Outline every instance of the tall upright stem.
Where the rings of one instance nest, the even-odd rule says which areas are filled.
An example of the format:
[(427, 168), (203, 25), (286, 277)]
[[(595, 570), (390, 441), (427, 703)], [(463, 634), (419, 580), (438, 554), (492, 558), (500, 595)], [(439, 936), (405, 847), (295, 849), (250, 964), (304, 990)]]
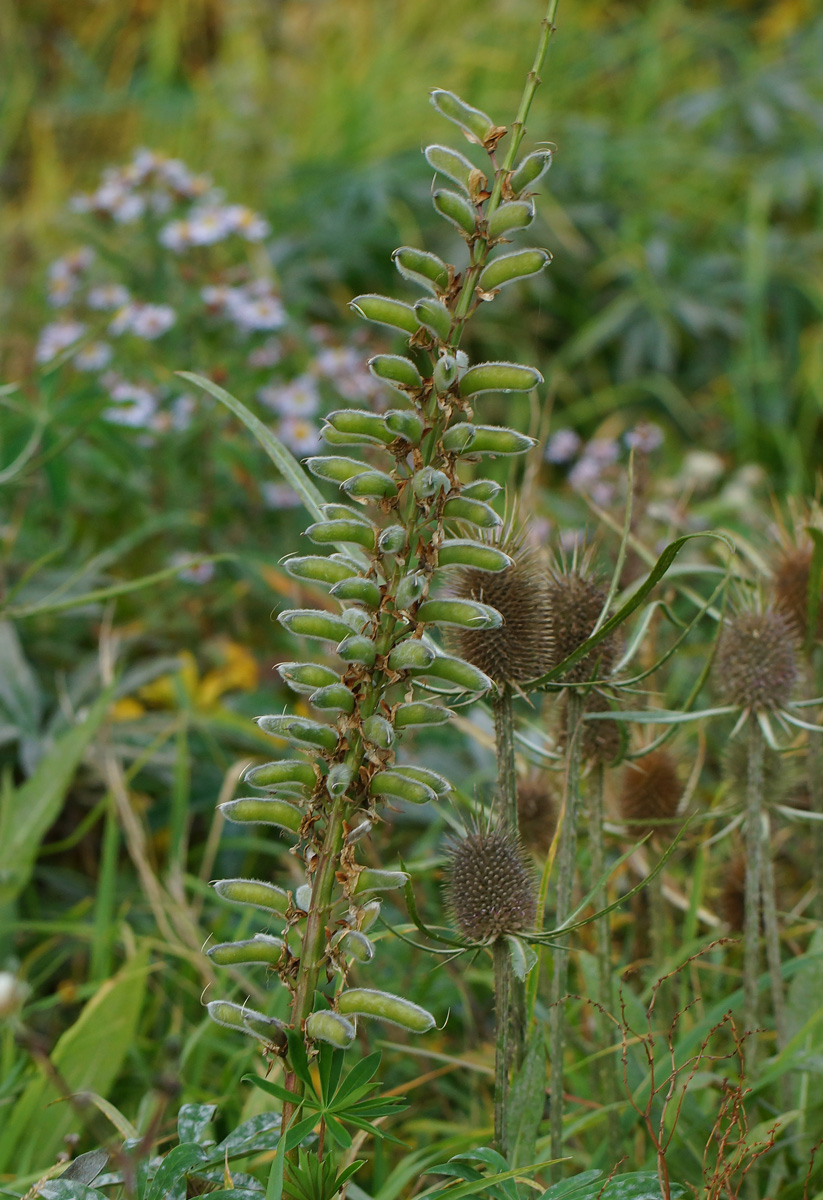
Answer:
[[(567, 757), (565, 793), (557, 861), (558, 877), (556, 903), (556, 925), (560, 928), (568, 919), (571, 909), (577, 841), (577, 821), (580, 797), (580, 727), (585, 703), (576, 690), (569, 690), (567, 710)], [(565, 998), (568, 988), (569, 951), (566, 938), (561, 938), (561, 944), (554, 952), (554, 967), (551, 998), (550, 1036), (551, 1087), (550, 1106), (551, 1158), (560, 1158), (562, 1153), (563, 1085), (563, 1061), (566, 1026), (565, 1015)]]
[(760, 963), (760, 905), (762, 886), (762, 838), (761, 821), (764, 767), (764, 749), (762, 732), (756, 718), (753, 714), (749, 721), (746, 799), (746, 864), (744, 934), (744, 1029), (749, 1036), (746, 1043), (746, 1065), (753, 1068), (757, 1055), (757, 1040), (754, 1032), (758, 1027), (758, 983)]
[[(788, 1042), (788, 1034), (785, 997), (781, 968), (780, 936), (777, 917), (776, 893), (771, 848), (771, 830), (768, 812), (761, 814), (761, 840), (762, 904), (767, 963), (769, 975), (778, 1051), (783, 1050)], [(788, 1075), (784, 1074), (781, 1080), (785, 1098), (789, 1100), (791, 1092)]]
[(518, 828), (517, 793), (516, 779), (512, 690), (509, 684), (504, 684), (498, 690), (492, 700), (495, 735), (497, 766), (496, 818), (500, 824), (506, 824), (515, 833)]
[(510, 959), (505, 939), (497, 938), (493, 947), (496, 1035), (495, 1054), (494, 1122), (494, 1141), (499, 1153), (506, 1157), (508, 1152), (508, 1118), (509, 1074), (512, 1054), (511, 1037), (512, 1027), (510, 1014), (512, 975)]
[[(604, 1011), (596, 1010), (595, 1027), (598, 1043), (604, 1047), (612, 1037), (611, 1024), (605, 1014), (611, 1011), (613, 998), (612, 989), (610, 921), (607, 913), (595, 921), (595, 946), (598, 987), (597, 1001)], [(591, 874), (594, 881), (601, 880), (605, 873), (605, 857), (603, 832), (604, 810), (604, 765), (599, 761), (593, 768), (587, 793), (588, 803)], [(616, 1053), (606, 1060), (598, 1059), (598, 1078), (604, 1104), (616, 1103), (619, 1095), (619, 1063)], [(610, 1119), (606, 1125), (610, 1160), (617, 1161), (620, 1155), (616, 1123)], [(603, 882), (596, 890), (593, 900), (595, 911), (605, 909), (607, 902), (606, 886)]]

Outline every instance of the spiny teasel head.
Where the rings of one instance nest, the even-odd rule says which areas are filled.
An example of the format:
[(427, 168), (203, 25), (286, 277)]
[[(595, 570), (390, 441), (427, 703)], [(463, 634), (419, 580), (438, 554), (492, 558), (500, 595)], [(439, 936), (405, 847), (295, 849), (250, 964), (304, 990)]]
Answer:
[(798, 675), (796, 634), (788, 617), (774, 608), (765, 611), (747, 610), (739, 611), (728, 620), (720, 635), (713, 671), (718, 690), (726, 703), (754, 710), (774, 709), (789, 702)]
[[(620, 812), (623, 818), (631, 821), (630, 836), (639, 839), (649, 833), (665, 838), (672, 838), (675, 832), (675, 826), (667, 823), (677, 816), (684, 789), (673, 757), (666, 750), (656, 750), (627, 765), (623, 773), (619, 804)], [(633, 822), (649, 822), (648, 825)]]
[[(810, 544), (785, 546), (774, 568), (773, 579), (775, 606), (788, 620), (798, 640), (805, 641), (808, 634), (808, 615), (809, 593), (813, 548)], [(823, 640), (823, 595), (818, 606), (815, 633), (815, 640)]]
[(505, 827), (487, 830), (472, 829), (450, 847), (446, 896), (447, 904), (454, 923), (461, 934), (470, 941), (490, 941), (507, 934), (517, 933), (533, 925), (537, 904), (534, 875), (526, 861), (520, 839)]
[(517, 782), (517, 800), (519, 832), (524, 848), (542, 859), (546, 857), (557, 827), (557, 813), (555, 799), (547, 773), (537, 773)]
[[(586, 641), (593, 631), (607, 599), (607, 591), (592, 573), (585, 554), (579, 567), (575, 562), (569, 568), (564, 564), (550, 572), (548, 590), (554, 648), (554, 664), (559, 663)], [(614, 634), (606, 637), (591, 653), (575, 663), (563, 677), (566, 682), (584, 682), (592, 678), (595, 673), (600, 677), (610, 674), (617, 655), (617, 640)]]
[(539, 550), (526, 545), (522, 536), (509, 531), (496, 545), (513, 559), (513, 564), (498, 573), (470, 568), (461, 570), (452, 587), (452, 595), (461, 599), (471, 599), (490, 605), (503, 616), (503, 626), (494, 630), (453, 629), (449, 639), (457, 654), (481, 670), (497, 683), (525, 683), (547, 672), (553, 663), (552, 634), (548, 602), (548, 577)]
[[(745, 924), (745, 904), (747, 861), (744, 851), (738, 842), (736, 850), (721, 868), (717, 884), (715, 907), (719, 916), (733, 933), (743, 932)], [(797, 900), (797, 889), (806, 887), (806, 879), (798, 877), (795, 864), (782, 848), (773, 848), (772, 853), (778, 909), (785, 911), (791, 908)]]
[[(621, 739), (619, 723), (615, 720), (594, 720), (583, 722), (580, 744), (581, 755), (584, 760), (593, 763), (609, 764), (614, 762), (621, 750)], [(593, 688), (585, 697), (584, 712), (608, 712), (612, 710), (606, 695)], [(567, 701), (559, 706), (559, 720), (558, 745), (565, 750), (568, 738)]]

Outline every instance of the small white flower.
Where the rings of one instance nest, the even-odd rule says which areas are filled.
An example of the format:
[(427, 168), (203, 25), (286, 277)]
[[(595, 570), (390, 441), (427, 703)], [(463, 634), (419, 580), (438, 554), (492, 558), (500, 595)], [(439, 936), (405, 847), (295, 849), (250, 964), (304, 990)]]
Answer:
[(135, 153), (130, 168), (134, 178), (139, 182), (143, 181), (151, 174), (161, 167), (163, 160), (158, 154), (145, 148), (139, 148)]
[(196, 405), (194, 397), (185, 393), (173, 400), (171, 407), (171, 424), (173, 429), (180, 432), (187, 430), (191, 424)]
[(320, 405), (320, 398), (315, 380), (309, 375), (303, 375), (286, 385), (272, 385), (259, 390), (258, 397), (264, 404), (284, 417), (309, 417), (315, 415)]
[(175, 324), (177, 317), (174, 309), (167, 305), (144, 304), (137, 306), (131, 320), (130, 330), (135, 336), (150, 340), (155, 340), (164, 334)]
[(250, 352), (247, 359), (248, 366), (255, 368), (271, 368), (281, 361), (283, 354), (282, 346), (276, 339), (270, 337), (260, 346)]
[(109, 324), (108, 331), (111, 335), (116, 337), (121, 335), (126, 332), (131, 330), (135, 316), (138, 311), (140, 306), (135, 302), (130, 301), (117, 311), (115, 315)]
[(80, 349), (74, 357), (73, 362), (77, 369), (85, 371), (94, 371), (101, 370), (107, 366), (111, 360), (113, 353), (112, 348), (107, 342), (97, 341), (89, 343)]
[(215, 244), (223, 240), (232, 232), (226, 214), (226, 209), (217, 207), (203, 207), (192, 211), (189, 215), (189, 236), (193, 245), (205, 246)]
[(276, 430), (277, 435), (292, 452), (297, 455), (307, 455), (315, 453), (321, 448), (322, 442), (317, 427), (310, 422), (298, 417), (286, 417)]
[(270, 232), (270, 225), (262, 216), (245, 206), (241, 205), (228, 205), (224, 211), (225, 220), (229, 232), (236, 233), (249, 241), (255, 242), (264, 240)]
[(544, 456), (546, 461), (555, 464), (563, 464), (572, 460), (580, 449), (582, 443), (579, 435), (573, 430), (565, 428), (556, 431), (549, 440)]
[(190, 553), (180, 552), (173, 555), (170, 560), (170, 565), (179, 567), (178, 575), (180, 579), (191, 583), (202, 584), (208, 582), (215, 576), (215, 564), (211, 562), (197, 562)]
[(585, 446), (585, 456), (604, 466), (616, 462), (619, 456), (619, 447), (615, 439), (594, 438)]
[(159, 241), (166, 248), (178, 253), (194, 245), (190, 223), (185, 220), (176, 220), (163, 227), (159, 235)]
[(624, 435), (624, 441), (628, 447), (647, 454), (659, 448), (663, 443), (663, 432), (658, 425), (647, 422), (641, 422)]
[(684, 486), (689, 486), (697, 488), (707, 488), (725, 473), (725, 466), (722, 458), (713, 452), (700, 450), (695, 450), (688, 453), (685, 457), (680, 474), (680, 478)]
[(286, 323), (286, 312), (281, 302), (275, 296), (264, 296), (259, 298), (246, 297), (239, 301), (235, 300), (230, 302), (229, 310), (232, 318), (240, 328), (250, 331), (267, 331), (279, 329)]
[(21, 1008), (28, 993), (28, 986), (10, 971), (0, 971), (0, 1020), (11, 1016)]
[(327, 347), (319, 352), (314, 361), (314, 368), (318, 374), (335, 381), (342, 377), (348, 376), (363, 369), (359, 353), (350, 347)]
[(111, 283), (96, 286), (90, 289), (86, 298), (86, 302), (89, 308), (98, 311), (112, 311), (120, 308), (128, 303), (130, 299), (130, 294), (127, 288), (121, 284), (115, 283)]
[(211, 309), (219, 310), (229, 307), (232, 301), (232, 297), (234, 293), (241, 290), (229, 287), (225, 285), (213, 285), (201, 289), (201, 298), (206, 305)]
[(38, 363), (47, 363), (78, 340), (86, 331), (86, 326), (81, 322), (66, 320), (61, 320), (50, 324), (44, 327), (40, 334), (35, 352), (35, 358)]
[(586, 492), (591, 491), (592, 486), (600, 479), (602, 467), (595, 459), (585, 456), (578, 460), (568, 475), (568, 483), (576, 490)]
[(48, 302), (54, 307), (64, 307), (72, 300), (78, 289), (77, 278), (67, 271), (63, 274), (55, 274), (51, 276), (48, 286)]
[(143, 216), (146, 206), (145, 198), (135, 194), (126, 194), (122, 200), (110, 210), (115, 221), (120, 224), (132, 224)]
[(110, 394), (116, 406), (103, 410), (102, 417), (111, 423), (117, 424), (132, 428), (151, 428), (157, 409), (157, 400), (149, 389), (121, 381), (113, 387)]
[(261, 494), (266, 507), (277, 510), (300, 507), (302, 502), (297, 492), (287, 484), (267, 481), (261, 484)]

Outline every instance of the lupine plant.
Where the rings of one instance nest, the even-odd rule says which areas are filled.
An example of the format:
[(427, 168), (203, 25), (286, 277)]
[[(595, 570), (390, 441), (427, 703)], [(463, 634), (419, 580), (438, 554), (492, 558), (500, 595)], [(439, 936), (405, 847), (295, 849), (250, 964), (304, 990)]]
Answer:
[[(290, 742), (300, 755), (252, 768), (245, 780), (262, 794), (229, 802), (222, 807), (229, 820), (272, 825), (291, 837), (305, 873), (305, 884), (292, 891), (265, 880), (223, 879), (214, 887), (225, 900), (259, 907), (282, 927), (277, 937), (262, 931), (246, 941), (215, 946), (208, 952), (217, 964), (263, 962), (275, 969), (291, 997), (290, 1021), (282, 1022), (220, 999), (208, 1003), (213, 1019), (261, 1038), (286, 1060), (285, 1086), (268, 1085), (283, 1101), (284, 1145), (291, 1148), (323, 1118), (322, 1127), (337, 1144), (348, 1144), (340, 1122), (360, 1123), (388, 1110), (379, 1099), (357, 1108), (370, 1077), (356, 1066), (341, 1085), (351, 1103), (336, 1113), (318, 1097), (307, 1063), (317, 1052), (323, 1088), (334, 1093), (342, 1066), (338, 1053), (353, 1043), (358, 1019), (378, 1018), (419, 1034), (433, 1027), (436, 1017), (405, 998), (360, 985), (360, 974), (376, 951), (368, 933), (379, 916), (383, 892), (406, 885), (407, 873), (360, 863), (357, 848), (380, 822), (383, 804), (431, 802), (449, 793), (449, 782), (431, 770), (398, 761), (398, 749), (407, 730), (432, 728), (448, 720), (456, 703), (492, 690), (494, 680), (467, 659), (443, 651), (434, 633), (444, 628), (468, 634), (499, 629), (504, 621), (496, 607), (467, 595), (446, 594), (451, 568), (488, 576), (515, 569), (515, 559), (489, 535), (504, 523), (492, 504), (500, 485), (481, 477), (470, 478), (470, 465), (484, 455), (507, 456), (525, 453), (534, 441), (513, 429), (482, 423), (484, 393), (530, 392), (543, 381), (535, 368), (507, 362), (470, 363), (460, 344), (466, 322), (504, 287), (544, 270), (550, 255), (539, 247), (509, 251), (505, 246), (535, 217), (532, 189), (551, 163), (551, 152), (539, 149), (517, 162), (525, 122), (552, 31), (553, 3), (543, 24), (538, 53), (501, 163), (497, 147), (509, 131), (447, 90), (434, 90), (432, 105), (489, 157), (485, 170), (448, 145), (429, 145), (424, 156), (437, 175), (433, 205), (464, 239), (467, 262), (449, 264), (430, 252), (403, 245), (393, 256), (399, 273), (418, 294), (412, 302), (374, 294), (357, 296), (352, 307), (365, 318), (404, 336), (408, 353), (377, 355), (368, 364), (373, 375), (396, 391), (400, 406), (381, 413), (360, 409), (335, 410), (328, 416), (323, 438), (350, 453), (308, 458), (311, 474), (339, 485), (342, 501), (322, 504), (308, 492), (317, 519), (306, 532), (312, 543), (332, 553), (295, 556), (285, 562), (290, 575), (329, 586), (340, 611), (302, 609), (280, 612), (279, 621), (295, 635), (335, 646), (336, 665), (305, 660), (280, 664), (282, 678), (314, 709), (314, 716), (275, 715), (258, 718), (261, 729)], [(286, 1185), (294, 1195), (307, 1168), (292, 1160)], [(319, 1170), (320, 1194), (331, 1195), (340, 1184)], [(315, 1157), (322, 1160), (326, 1149), (322, 1133)], [(267, 440), (282, 467), (286, 455)]]

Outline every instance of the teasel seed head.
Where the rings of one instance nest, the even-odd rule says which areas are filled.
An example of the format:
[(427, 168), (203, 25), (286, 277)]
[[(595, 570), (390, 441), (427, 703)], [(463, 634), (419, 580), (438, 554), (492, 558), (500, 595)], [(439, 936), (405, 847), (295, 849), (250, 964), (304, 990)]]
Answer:
[[(576, 650), (592, 633), (607, 597), (607, 591), (588, 570), (585, 562), (578, 568), (552, 570), (548, 587), (554, 650), (554, 664), (559, 663)], [(599, 677), (607, 675), (613, 667), (617, 652), (617, 642), (614, 635), (609, 635), (590, 653), (571, 667), (564, 677), (565, 682), (586, 682), (596, 672)]]
[(557, 813), (555, 799), (546, 773), (539, 773), (518, 781), (517, 791), (518, 824), (523, 846), (539, 858), (546, 858), (557, 826)]
[[(607, 764), (614, 762), (621, 750), (621, 739), (619, 722), (611, 720), (597, 720), (595, 721), (584, 721), (580, 745), (582, 758), (588, 762)], [(585, 712), (607, 712), (612, 710), (606, 695), (594, 689), (585, 696)], [(559, 708), (560, 718), (558, 741), (561, 748), (565, 748), (567, 744), (568, 723), (567, 716), (567, 705), (565, 701)]]
[(670, 840), (676, 831), (676, 825), (656, 823), (669, 821), (677, 816), (684, 789), (679, 777), (674, 759), (667, 751), (659, 750), (650, 752), (640, 759), (628, 764), (623, 773), (619, 804), (621, 814), (624, 819), (640, 822), (648, 821), (649, 825), (635, 824), (630, 825), (630, 836), (639, 839), (649, 833)]
[(713, 670), (719, 691), (727, 703), (755, 710), (772, 709), (784, 705), (791, 697), (798, 673), (796, 657), (796, 635), (788, 617), (774, 608), (763, 611), (740, 611), (730, 619), (721, 633)]
[(451, 592), (455, 598), (478, 601), (496, 608), (503, 617), (502, 627), (493, 630), (455, 629), (450, 633), (450, 643), (457, 654), (482, 671), (497, 683), (524, 683), (547, 672), (553, 663), (552, 636), (548, 599), (548, 579), (539, 552), (525, 545), (522, 538), (509, 532), (497, 545), (515, 561), (499, 573), (468, 568), (460, 570)]
[(490, 941), (507, 934), (517, 933), (533, 925), (537, 905), (534, 875), (526, 861), (520, 839), (507, 828), (484, 830), (474, 828), (454, 843), (450, 850), (446, 899), (453, 921), (462, 935), (471, 941)]
[[(810, 544), (785, 548), (774, 570), (773, 582), (776, 608), (787, 618), (798, 641), (805, 641), (808, 634), (808, 597), (813, 550)], [(815, 636), (818, 641), (823, 639), (823, 597), (818, 609)]]

